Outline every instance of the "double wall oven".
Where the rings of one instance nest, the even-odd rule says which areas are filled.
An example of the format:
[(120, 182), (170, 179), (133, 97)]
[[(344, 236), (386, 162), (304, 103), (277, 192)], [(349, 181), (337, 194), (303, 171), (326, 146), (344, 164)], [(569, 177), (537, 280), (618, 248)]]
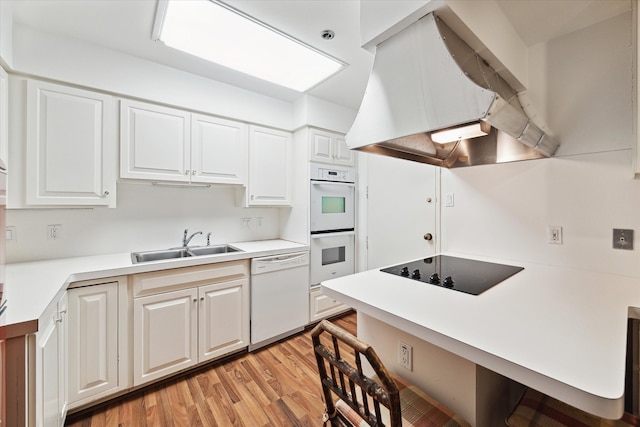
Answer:
[(354, 168), (311, 163), (310, 200), (310, 215), (311, 247), (310, 251), (311, 263), (310, 269), (311, 273), (310, 282), (311, 286), (318, 286), (322, 281), (355, 273), (355, 172)]

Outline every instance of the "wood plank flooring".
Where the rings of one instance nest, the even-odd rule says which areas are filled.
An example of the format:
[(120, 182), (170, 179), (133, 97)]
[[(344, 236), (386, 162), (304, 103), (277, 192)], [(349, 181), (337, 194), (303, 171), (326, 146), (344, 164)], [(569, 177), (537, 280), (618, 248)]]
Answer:
[[(243, 354), (230, 360), (212, 364), (182, 376), (141, 390), (88, 411), (68, 416), (66, 427), (93, 427), (112, 426), (116, 427), (243, 426), (249, 427), (294, 426), (321, 426), (324, 408), (309, 329), (285, 340), (250, 353)], [(331, 319), (334, 323), (356, 335), (356, 314), (352, 312), (339, 318)]]

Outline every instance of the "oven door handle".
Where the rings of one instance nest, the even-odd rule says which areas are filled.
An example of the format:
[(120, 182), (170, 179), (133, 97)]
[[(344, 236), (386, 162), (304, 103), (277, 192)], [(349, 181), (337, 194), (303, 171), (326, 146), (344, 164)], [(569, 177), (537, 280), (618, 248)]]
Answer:
[(336, 237), (355, 235), (355, 231), (347, 231), (345, 232), (341, 232), (323, 233), (311, 234), (311, 238), (313, 239)]
[(355, 187), (355, 183), (342, 182), (332, 181), (323, 181), (311, 180), (311, 184), (314, 185), (333, 185), (349, 187)]

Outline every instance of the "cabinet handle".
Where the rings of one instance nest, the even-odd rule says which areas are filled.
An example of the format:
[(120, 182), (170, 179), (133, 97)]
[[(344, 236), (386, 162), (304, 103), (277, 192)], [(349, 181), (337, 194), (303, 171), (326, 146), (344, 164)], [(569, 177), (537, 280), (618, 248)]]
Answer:
[(196, 175), (197, 170), (196, 172), (196, 170), (192, 170), (191, 173), (191, 175)]
[(195, 304), (197, 302), (197, 298), (194, 298), (193, 301)]
[(190, 170), (185, 170), (185, 174), (187, 177), (190, 173)]
[(202, 297), (201, 296), (200, 301), (204, 301), (204, 297)]
[(101, 196), (104, 198), (105, 198), (110, 195), (109, 191), (104, 191), (103, 195)]

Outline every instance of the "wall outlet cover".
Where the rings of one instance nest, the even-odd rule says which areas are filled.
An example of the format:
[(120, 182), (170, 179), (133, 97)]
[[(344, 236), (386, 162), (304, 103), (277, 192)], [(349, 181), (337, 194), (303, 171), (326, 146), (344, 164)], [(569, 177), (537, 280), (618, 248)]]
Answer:
[(551, 225), (547, 227), (547, 243), (561, 245), (563, 242), (562, 230), (562, 226), (557, 226)]
[(412, 346), (399, 340), (398, 355), (398, 362), (400, 366), (412, 372)]
[(630, 229), (613, 229), (613, 249), (633, 250), (634, 230)]

